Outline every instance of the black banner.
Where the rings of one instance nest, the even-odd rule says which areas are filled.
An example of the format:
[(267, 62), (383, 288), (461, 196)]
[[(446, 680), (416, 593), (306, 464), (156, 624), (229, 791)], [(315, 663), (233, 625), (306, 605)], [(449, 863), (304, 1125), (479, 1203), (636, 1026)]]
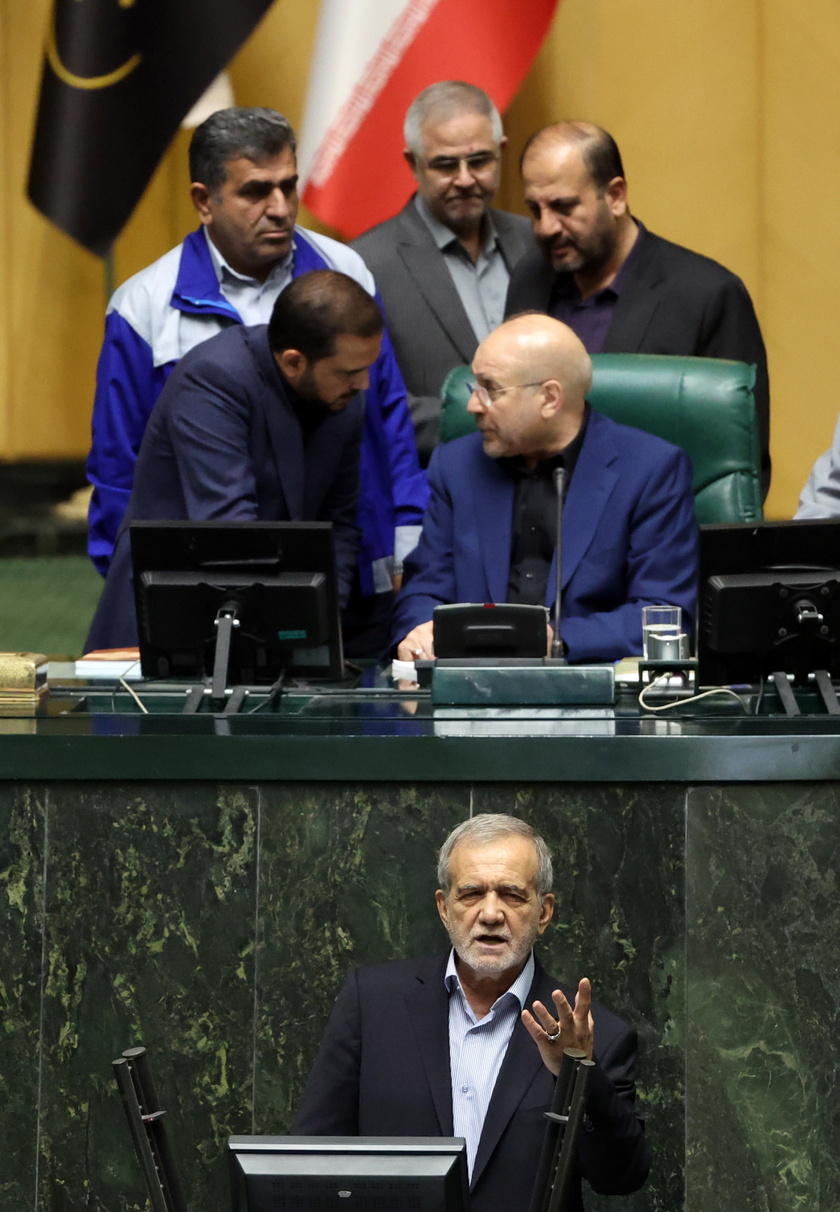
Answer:
[(54, 0), (54, 11), (47, 33), (43, 78), (27, 190), (31, 201), (52, 221), (94, 253), (104, 256), (128, 219), (183, 118), (251, 32), (274, 0)]

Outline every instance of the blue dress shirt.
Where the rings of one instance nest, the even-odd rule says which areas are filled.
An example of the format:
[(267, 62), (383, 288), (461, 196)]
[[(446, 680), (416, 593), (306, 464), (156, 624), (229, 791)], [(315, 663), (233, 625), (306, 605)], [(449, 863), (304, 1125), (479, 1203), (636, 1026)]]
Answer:
[(449, 1042), (454, 1134), (466, 1138), (468, 1167), (471, 1178), (484, 1121), (496, 1081), (515, 1025), (522, 1010), (534, 976), (534, 957), (532, 951), (521, 974), (510, 988), (496, 1000), (488, 1014), (478, 1020), (465, 995), (457, 972), (454, 951), (450, 955), (445, 976), (445, 983), (449, 996)]

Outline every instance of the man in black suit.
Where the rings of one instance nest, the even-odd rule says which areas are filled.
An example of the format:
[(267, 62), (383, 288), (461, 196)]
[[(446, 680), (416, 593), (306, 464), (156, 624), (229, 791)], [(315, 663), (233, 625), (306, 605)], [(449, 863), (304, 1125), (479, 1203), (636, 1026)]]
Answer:
[(762, 466), (762, 487), (765, 497), (770, 483), (769, 430), (769, 387), (766, 354), (754, 308), (743, 282), (717, 262), (650, 233), (630, 212), (621, 155), (609, 133), (589, 123), (563, 122), (536, 132), (525, 146), (521, 163), (525, 195), (538, 245), (517, 266), (511, 278), (505, 314), (531, 309), (543, 310), (572, 327), (590, 353), (619, 352), (685, 355), (739, 360), (756, 365), (755, 397)]
[(501, 157), (506, 143), (500, 117), (490, 97), (472, 84), (448, 80), (427, 87), (411, 104), (405, 119), (405, 158), (416, 180), (417, 191), (399, 214), (365, 233), (352, 243), (374, 275), (399, 365), (406, 384), (421, 464), (426, 465), (437, 440), (441, 385), (451, 368), (471, 361), (477, 345), (501, 322), (510, 271), (531, 246), (528, 220), (490, 207), (499, 183)]
[[(587, 1094), (585, 1125), (577, 1147), (578, 1174), (603, 1194), (627, 1194), (644, 1185), (650, 1158), (641, 1122), (634, 1109), (636, 1032), (591, 998), (590, 981), (582, 978), (576, 991), (558, 985), (535, 960), (532, 945), (550, 923), (554, 907), (551, 860), (543, 839), (522, 820), (499, 814), (482, 814), (469, 819), (451, 833), (439, 853), (437, 908), (453, 947), (449, 954), (358, 969), (348, 977), (336, 1003), (302, 1100), (295, 1131), (302, 1134), (349, 1135), (463, 1136), (467, 1141), (471, 1212), (510, 1212), (528, 1208), (545, 1132), (545, 1118), (565, 1047), (581, 1048), (594, 1062)], [(583, 1209), (579, 1183), (573, 1193), (574, 1209)]]

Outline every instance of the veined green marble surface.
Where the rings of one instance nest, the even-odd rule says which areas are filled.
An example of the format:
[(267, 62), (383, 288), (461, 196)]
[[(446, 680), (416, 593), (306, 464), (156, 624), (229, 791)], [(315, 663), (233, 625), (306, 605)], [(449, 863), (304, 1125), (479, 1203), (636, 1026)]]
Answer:
[[(0, 792), (0, 1005), (4, 1014), (0, 1055), (0, 1209), (34, 1208), (38, 1212), (117, 1212), (144, 1208), (143, 1187), (110, 1066), (130, 1044), (148, 1046), (190, 1208), (228, 1212), (223, 1146), (228, 1133), (285, 1132), (339, 984), (352, 965), (431, 950), (446, 942), (433, 905), (435, 850), (451, 827), (473, 811), (513, 812), (544, 832), (555, 854), (558, 907), (541, 952), (549, 971), (572, 982), (588, 974), (598, 998), (640, 1029), (640, 1091), (655, 1159), (647, 1190), (625, 1200), (590, 1199), (599, 1212), (701, 1212), (840, 1208), (835, 1080), (838, 986), (835, 862), (840, 832), (840, 798), (832, 785), (685, 787), (674, 784), (527, 784), (170, 783), (5, 785)], [(687, 1198), (682, 1186), (688, 1141)]]
[(44, 913), (44, 871), (45, 817), (43, 799), (40, 791), (7, 784), (0, 787), (0, 1139), (0, 1208), (32, 1207), (39, 1165), (39, 1087), (42, 948)]
[(183, 1165), (185, 1187), (200, 1198), (226, 1180), (218, 1142), (235, 1129), (251, 1100), (253, 982), (253, 925), (256, 879), (257, 794), (250, 789), (168, 788), (155, 785), (109, 796), (85, 787), (51, 787), (46, 794), (48, 824), (38, 1190), (39, 1208), (143, 1208), (140, 1177), (109, 1063), (130, 1045), (148, 1046), (170, 1116), (172, 1139)]
[(690, 792), (688, 806), (687, 964), (690, 975), (687, 991), (688, 1183), (699, 1194), (692, 1206), (703, 1212), (718, 1208), (714, 1188), (699, 1196), (701, 1181), (711, 1175), (739, 1212), (840, 1209), (840, 1100), (837, 1080), (840, 997), (840, 902), (837, 873), (840, 860), (840, 796), (836, 787), (796, 785), (790, 787), (698, 788)]

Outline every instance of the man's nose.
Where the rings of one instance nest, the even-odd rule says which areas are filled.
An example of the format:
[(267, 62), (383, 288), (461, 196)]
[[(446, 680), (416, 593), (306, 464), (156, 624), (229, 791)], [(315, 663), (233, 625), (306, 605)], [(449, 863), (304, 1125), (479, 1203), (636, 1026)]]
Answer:
[(475, 389), (473, 389), (469, 397), (467, 404), (467, 410), (470, 415), (480, 415), (484, 413), (485, 407), (479, 397)]
[(485, 921), (492, 921), (497, 922), (503, 915), (503, 909), (501, 900), (495, 892), (488, 892), (482, 900), (480, 918)]
[(468, 165), (468, 161), (463, 157), (458, 160), (458, 170), (454, 180), (455, 185), (462, 188), (472, 188), (475, 183), (475, 175)]
[(282, 189), (278, 187), (273, 190), (269, 196), (267, 204), (267, 213), (275, 217), (286, 218), (290, 213), (290, 201), (286, 194)]
[(351, 378), (351, 387), (356, 391), (367, 391), (370, 381), (369, 369), (366, 368), (355, 373)]
[(557, 234), (562, 231), (562, 221), (554, 212), (547, 208), (541, 210), (538, 217), (534, 217), (532, 221), (535, 235), (539, 238), (549, 238)]

